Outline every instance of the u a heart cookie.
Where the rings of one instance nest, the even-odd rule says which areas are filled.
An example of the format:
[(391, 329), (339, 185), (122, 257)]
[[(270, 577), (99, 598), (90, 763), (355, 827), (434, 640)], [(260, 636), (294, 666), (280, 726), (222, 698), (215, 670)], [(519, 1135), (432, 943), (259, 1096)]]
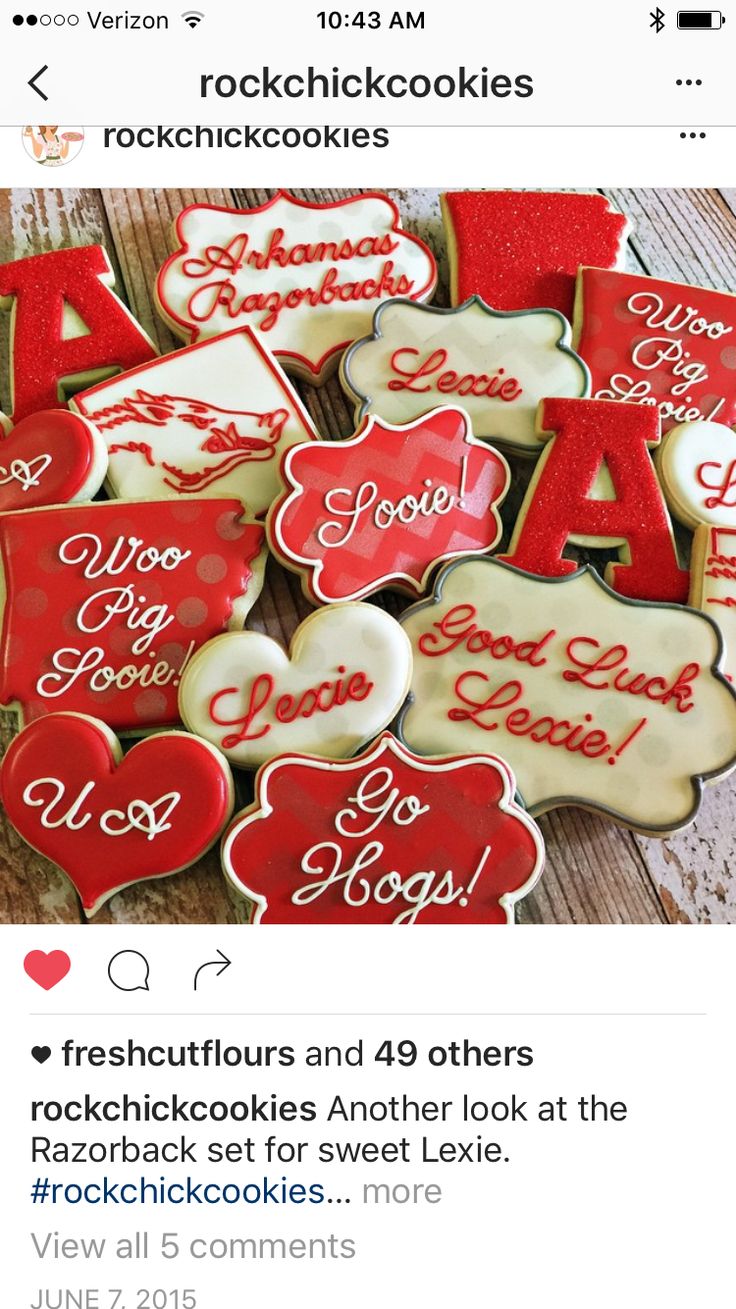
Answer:
[(108, 463), (106, 444), (97, 429), (80, 415), (57, 409), (39, 412), (23, 419), (15, 428), (0, 414), (0, 513), (92, 499), (105, 479)]
[(234, 765), (254, 769), (277, 755), (298, 751), (328, 758), (347, 758), (380, 733), (397, 714), (405, 698), (411, 677), (411, 651), (408, 639), (397, 622), (383, 610), (367, 603), (346, 603), (315, 610), (296, 630), (288, 652), (275, 640), (255, 631), (232, 632), (205, 645), (186, 667), (179, 690), (180, 714), (188, 729), (218, 747)]
[(161, 733), (138, 743), (124, 756), (116, 736), (100, 721), (83, 715), (56, 713), (27, 727), (8, 747), (0, 773), (0, 796), (10, 822), (29, 845), (58, 865), (73, 882), (87, 916), (91, 916), (113, 895), (127, 886), (179, 872), (197, 860), (218, 839), (232, 812), (234, 793), (230, 771), (221, 754), (203, 741), (182, 732)]
[(302, 755), (280, 756), (258, 771), (255, 803), (236, 816), (222, 843), (223, 869), (237, 890), (252, 903), (252, 923), (440, 924), (513, 923), (515, 903), (532, 889), (543, 869), (544, 846), (537, 826), (514, 800), (515, 781), (507, 763), (489, 754), (419, 758), (386, 732), (371, 748), (350, 761), (330, 761)]

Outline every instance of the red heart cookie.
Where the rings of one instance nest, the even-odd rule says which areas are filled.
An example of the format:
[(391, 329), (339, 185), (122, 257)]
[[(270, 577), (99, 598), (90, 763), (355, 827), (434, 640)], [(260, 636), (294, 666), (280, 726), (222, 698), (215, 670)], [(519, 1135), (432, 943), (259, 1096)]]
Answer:
[(81, 416), (62, 410), (48, 410), (25, 417), (15, 428), (6, 428), (5, 438), (0, 441), (0, 513), (82, 500), (91, 499), (99, 489), (106, 475), (108, 461), (106, 444), (97, 429)]
[(53, 714), (28, 726), (9, 746), (0, 775), (0, 798), (14, 827), (32, 847), (61, 867), (75, 886), (88, 918), (114, 893), (131, 884), (181, 871), (201, 856), (217, 840), (233, 809), (233, 788), (229, 768), (220, 754), (205, 742), (181, 732), (162, 733), (137, 743), (124, 758), (116, 737), (101, 721), (78, 714)]

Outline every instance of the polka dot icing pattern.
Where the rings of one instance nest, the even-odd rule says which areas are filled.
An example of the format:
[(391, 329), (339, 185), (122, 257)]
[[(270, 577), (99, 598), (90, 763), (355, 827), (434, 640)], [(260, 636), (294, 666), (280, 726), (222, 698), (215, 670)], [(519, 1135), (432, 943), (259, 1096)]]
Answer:
[(159, 308), (172, 329), (189, 342), (211, 337), (239, 325), (250, 325), (289, 370), (316, 384), (333, 370), (344, 347), (367, 331), (378, 302), (398, 295), (420, 300), (431, 297), (438, 275), (432, 253), (418, 238), (401, 229), (399, 210), (385, 194), (367, 194), (325, 204), (308, 203), (282, 191), (260, 208), (238, 210), (197, 205), (185, 209), (177, 219), (175, 237), (178, 248), (160, 271), (157, 286)]
[(0, 515), (0, 561), (2, 565), (2, 656), (0, 676), (0, 704), (16, 704), (25, 722), (62, 710), (96, 715), (117, 731), (140, 731), (178, 723), (177, 688), (184, 667), (198, 647), (231, 625), (240, 626), (262, 587), (264, 531), (260, 524), (244, 521), (240, 501), (213, 498), (194, 502), (107, 502)]
[(736, 696), (719, 672), (723, 651), (717, 627), (694, 609), (627, 601), (610, 591), (590, 568), (559, 580), (539, 579), (494, 560), (476, 559), (448, 565), (438, 577), (434, 598), (410, 608), (400, 620), (412, 644), (414, 663), (411, 696), (400, 722), (400, 735), (410, 749), (422, 754), (477, 751), (490, 744), (513, 768), (524, 802), (534, 816), (561, 805), (583, 805), (640, 831), (660, 835), (685, 827), (697, 814), (704, 781), (723, 776), (736, 766)]

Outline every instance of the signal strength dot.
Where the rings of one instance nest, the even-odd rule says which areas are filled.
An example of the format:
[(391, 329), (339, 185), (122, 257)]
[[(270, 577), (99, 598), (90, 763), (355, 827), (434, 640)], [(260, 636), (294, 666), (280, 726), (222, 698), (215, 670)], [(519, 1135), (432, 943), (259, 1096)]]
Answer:
[(182, 12), (181, 16), (191, 29), (195, 29), (205, 16), (203, 12), (192, 10)]

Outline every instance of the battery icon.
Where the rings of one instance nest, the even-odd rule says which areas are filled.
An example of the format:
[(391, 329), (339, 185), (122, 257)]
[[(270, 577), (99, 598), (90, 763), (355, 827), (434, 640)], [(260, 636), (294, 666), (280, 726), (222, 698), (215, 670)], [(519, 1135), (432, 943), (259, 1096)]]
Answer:
[(685, 30), (717, 30), (721, 28), (725, 20), (721, 11), (706, 10), (677, 11), (677, 28)]

